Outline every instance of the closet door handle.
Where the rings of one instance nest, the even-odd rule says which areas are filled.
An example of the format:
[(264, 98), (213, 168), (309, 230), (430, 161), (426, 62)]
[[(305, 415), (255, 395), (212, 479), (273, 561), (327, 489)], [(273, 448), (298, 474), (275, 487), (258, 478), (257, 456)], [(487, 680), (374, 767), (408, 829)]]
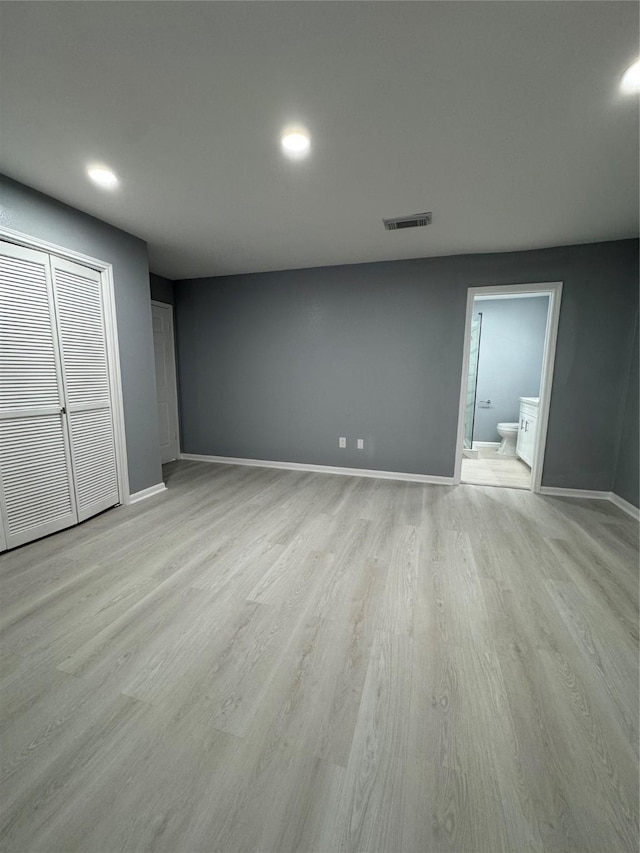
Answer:
[(65, 415), (66, 413), (66, 407), (62, 406), (60, 410), (60, 414)]

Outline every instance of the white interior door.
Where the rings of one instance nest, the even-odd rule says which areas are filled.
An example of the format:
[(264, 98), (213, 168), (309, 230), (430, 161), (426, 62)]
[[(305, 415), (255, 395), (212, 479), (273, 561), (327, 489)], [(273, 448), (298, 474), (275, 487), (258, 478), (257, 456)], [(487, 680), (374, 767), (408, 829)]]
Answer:
[(73, 478), (79, 521), (83, 520), (120, 502), (108, 357), (103, 286), (101, 274), (89, 268), (52, 256), (51, 263), (66, 404), (70, 435)]
[(167, 305), (152, 302), (152, 311), (156, 377), (156, 383), (161, 460), (163, 464), (178, 458), (179, 452), (178, 423), (177, 389), (172, 308)]
[(78, 521), (72, 478), (69, 439), (65, 414), (60, 352), (56, 333), (49, 259), (47, 254), (0, 242), (0, 509), (4, 530), (4, 546), (10, 548), (65, 528)]

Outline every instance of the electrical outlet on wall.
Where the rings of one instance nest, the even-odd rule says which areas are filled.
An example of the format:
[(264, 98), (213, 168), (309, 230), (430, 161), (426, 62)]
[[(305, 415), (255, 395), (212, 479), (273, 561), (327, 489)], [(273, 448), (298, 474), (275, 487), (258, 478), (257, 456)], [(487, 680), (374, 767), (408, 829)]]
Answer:
[(363, 450), (364, 448), (364, 439), (360, 438), (358, 438), (357, 441), (357, 449), (359, 450)]
[(339, 437), (339, 447), (342, 448), (346, 448), (347, 444), (347, 440), (346, 437)]

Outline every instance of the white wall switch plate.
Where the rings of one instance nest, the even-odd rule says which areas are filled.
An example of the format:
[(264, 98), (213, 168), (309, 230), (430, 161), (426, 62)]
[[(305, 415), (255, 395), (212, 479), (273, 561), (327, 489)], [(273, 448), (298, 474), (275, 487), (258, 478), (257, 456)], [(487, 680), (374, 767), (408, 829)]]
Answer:
[(342, 448), (346, 448), (346, 445), (347, 441), (346, 437), (339, 437), (339, 447)]
[(357, 449), (361, 450), (364, 449), (364, 439), (360, 438), (358, 439), (357, 440)]

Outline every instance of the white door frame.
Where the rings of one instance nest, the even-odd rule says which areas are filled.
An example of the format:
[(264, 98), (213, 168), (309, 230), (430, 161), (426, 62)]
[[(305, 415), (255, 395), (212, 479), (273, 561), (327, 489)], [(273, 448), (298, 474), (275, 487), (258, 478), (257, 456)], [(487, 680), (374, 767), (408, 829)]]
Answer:
[(171, 365), (172, 378), (175, 390), (175, 410), (177, 441), (177, 454), (176, 458), (179, 459), (181, 451), (181, 442), (180, 423), (178, 399), (177, 367), (176, 362), (175, 340), (174, 317), (174, 306), (171, 304), (151, 299), (152, 306), (158, 307), (167, 310), (168, 314), (171, 340), (170, 342), (172, 358)]
[(124, 418), (124, 414), (116, 316), (114, 286), (112, 265), (108, 263), (30, 235), (0, 226), (0, 239), (10, 243), (45, 252), (98, 271), (101, 275), (103, 285), (105, 316), (105, 323), (113, 420), (114, 426), (118, 489), (121, 504), (129, 504), (130, 496)]
[(549, 298), (539, 398), (538, 426), (536, 432), (534, 462), (531, 474), (531, 490), (536, 493), (540, 492), (548, 425), (550, 402), (553, 378), (562, 290), (562, 282), (545, 282), (541, 283), (469, 287), (467, 293), (465, 330), (456, 449), (454, 484), (460, 484), (463, 453), (464, 421), (470, 355), (471, 327), (474, 299), (478, 296), (502, 296), (549, 293)]

